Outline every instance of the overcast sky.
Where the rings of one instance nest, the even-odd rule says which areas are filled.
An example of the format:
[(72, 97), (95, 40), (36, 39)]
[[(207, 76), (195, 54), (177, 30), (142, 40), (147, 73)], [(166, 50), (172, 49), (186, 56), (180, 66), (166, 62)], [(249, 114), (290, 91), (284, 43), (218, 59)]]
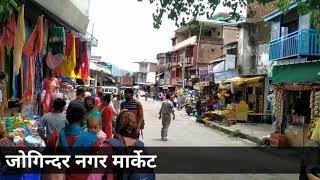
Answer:
[[(148, 0), (144, 0), (144, 2), (139, 2), (136, 0), (91, 0), (90, 15), (90, 22), (94, 24), (94, 36), (99, 40), (99, 45), (97, 48), (93, 48), (91, 55), (102, 56), (104, 60), (118, 65), (125, 69), (132, 71), (137, 71), (137, 66), (132, 62), (145, 60), (152, 61), (156, 61), (156, 53), (165, 52), (169, 50), (171, 44), (170, 40), (173, 35), (176, 28), (173, 22), (163, 18), (163, 23), (160, 29), (154, 29), (152, 16), (153, 8), (148, 2)], [(88, 31), (91, 32), (90, 25)]]
[(174, 35), (175, 26), (173, 22), (165, 21), (161, 29), (157, 30), (153, 28), (152, 14), (153, 10), (151, 6), (146, 2), (137, 2), (137, 0), (92, 0), (91, 4), (90, 21), (94, 23), (94, 35), (99, 41), (99, 46), (91, 51), (93, 55), (102, 56), (105, 61), (119, 65), (124, 68), (133, 71), (137, 70), (137, 66), (131, 62), (137, 61), (141, 61), (145, 59), (149, 61), (156, 61), (156, 54), (163, 51), (164, 52), (169, 50), (170, 44), (170, 37)]

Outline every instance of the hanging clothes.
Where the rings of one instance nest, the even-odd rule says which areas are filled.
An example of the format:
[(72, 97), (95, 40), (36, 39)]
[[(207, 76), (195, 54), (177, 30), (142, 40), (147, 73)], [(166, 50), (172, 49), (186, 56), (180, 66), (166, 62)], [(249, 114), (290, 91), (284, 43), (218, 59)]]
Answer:
[(86, 42), (82, 42), (83, 58), (83, 64), (81, 68), (81, 78), (83, 81), (87, 80), (90, 74), (89, 67), (89, 54), (88, 47)]
[(47, 50), (52, 52), (53, 55), (62, 54), (64, 55), (65, 39), (65, 32), (63, 27), (50, 27), (48, 31), (48, 39)]
[[(53, 70), (57, 68), (58, 66), (62, 65), (63, 61), (64, 63), (64, 58), (61, 54), (55, 55), (54, 55), (50, 52), (48, 52), (46, 56), (46, 62), (48, 67)], [(58, 73), (56, 74), (60, 74), (62, 73)]]
[[(70, 49), (71, 48), (67, 48), (66, 55), (64, 58), (64, 62), (63, 63), (60, 67), (61, 71), (61, 75), (71, 77), (75, 77), (74, 68), (75, 70), (76, 64), (76, 55), (75, 42), (75, 38), (73, 34), (74, 33), (68, 32), (67, 35), (67, 47), (73, 47)], [(68, 52), (69, 51), (71, 52)]]
[(48, 40), (48, 36), (49, 24), (47, 19), (44, 19), (43, 26), (43, 50), (44, 54), (46, 53)]
[(47, 52), (47, 64), (50, 69), (54, 69), (58, 67), (64, 60), (64, 54), (65, 54), (64, 50), (66, 43), (65, 36), (65, 32), (63, 27), (51, 27), (48, 29), (48, 33)]
[(12, 54), (13, 50), (5, 48), (5, 69), (7, 90), (7, 97), (9, 100), (12, 96), (12, 82), (14, 81), (10, 80), (9, 79), (14, 76), (12, 76), (12, 56), (13, 56)]
[(16, 24), (15, 17), (14, 13), (13, 13), (9, 20), (8, 20), (6, 24), (3, 25), (3, 29), (2, 31), (3, 33), (1, 37), (0, 38), (0, 44), (1, 44), (10, 49), (14, 47), (15, 38), (16, 30)]
[(36, 80), (35, 86), (36, 84), (36, 94), (40, 96), (43, 91), (43, 65), (42, 61), (43, 63), (43, 59), (44, 57), (40, 55), (36, 58), (36, 60), (35, 65), (36, 63), (35, 70), (35, 75), (36, 79), (35, 82)]
[(75, 38), (75, 42), (76, 54), (76, 66), (75, 71), (74, 69), (76, 75), (78, 75), (80, 73), (80, 69), (83, 63), (82, 47), (81, 41), (80, 38)]
[(4, 45), (3, 47), (0, 43), (0, 64), (1, 66), (0, 71), (5, 72), (5, 52)]
[(34, 57), (40, 53), (43, 47), (43, 34), (44, 36), (43, 28), (43, 16), (40, 16), (38, 19), (37, 25), (35, 27), (33, 31), (30, 36), (29, 40), (28, 41), (24, 46), (23, 51), (23, 53), (29, 57)]
[[(25, 41), (26, 33), (25, 35), (25, 30), (24, 11), (24, 4), (20, 6), (17, 23), (16, 34), (14, 45), (13, 68), (13, 75), (15, 76), (19, 74), (19, 72), (21, 64), (22, 56), (22, 52)], [(12, 78), (15, 79), (15, 77)]]
[(26, 91), (25, 97), (25, 101), (29, 103), (32, 103), (33, 101), (33, 96), (35, 91), (34, 87), (35, 88), (34, 78), (35, 66), (35, 59), (33, 58), (29, 58), (28, 61), (28, 73), (27, 75), (28, 87)]
[[(3, 83), (2, 93), (2, 97), (3, 103), (2, 101), (3, 108), (8, 108), (7, 94), (6, 81), (5, 79), (2, 83)], [(5, 72), (5, 50), (4, 46), (1, 46), (0, 44), (0, 64), (1, 66), (0, 71)]]

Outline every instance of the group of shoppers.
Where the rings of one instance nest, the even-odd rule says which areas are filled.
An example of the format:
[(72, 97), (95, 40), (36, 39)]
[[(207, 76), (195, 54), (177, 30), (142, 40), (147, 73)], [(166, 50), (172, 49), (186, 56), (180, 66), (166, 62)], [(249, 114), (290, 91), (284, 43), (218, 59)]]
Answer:
[[(97, 97), (91, 96), (85, 96), (85, 91), (82, 89), (78, 89), (76, 98), (70, 102), (65, 115), (64, 112), (66, 104), (65, 100), (58, 98), (53, 100), (53, 111), (48, 113), (43, 116), (39, 127), (39, 131), (41, 135), (46, 141), (46, 145), (49, 150), (54, 152), (57, 148), (68, 154), (71, 147), (79, 147), (87, 149), (90, 152), (98, 147), (105, 146), (112, 146), (116, 140), (125, 145), (126, 146), (133, 146), (138, 142), (139, 146), (143, 145), (139, 139), (139, 138), (144, 127), (143, 109), (141, 103), (134, 100), (134, 93), (133, 89), (125, 89), (125, 100), (120, 103), (120, 96), (114, 94), (114, 98), (109, 94), (97, 93)], [(67, 174), (67, 179), (90, 179), (88, 174)], [(112, 120), (116, 120), (115, 124)]]

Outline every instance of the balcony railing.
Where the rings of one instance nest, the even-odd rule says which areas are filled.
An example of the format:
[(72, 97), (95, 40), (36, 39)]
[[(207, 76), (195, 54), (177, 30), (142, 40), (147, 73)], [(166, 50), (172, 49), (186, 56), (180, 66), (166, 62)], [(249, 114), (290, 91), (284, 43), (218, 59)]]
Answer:
[(316, 32), (315, 30), (307, 29), (303, 29), (296, 31), (287, 35), (274, 40), (269, 43), (269, 60), (273, 61), (296, 57), (300, 56), (304, 57), (309, 56), (320, 56), (320, 33)]

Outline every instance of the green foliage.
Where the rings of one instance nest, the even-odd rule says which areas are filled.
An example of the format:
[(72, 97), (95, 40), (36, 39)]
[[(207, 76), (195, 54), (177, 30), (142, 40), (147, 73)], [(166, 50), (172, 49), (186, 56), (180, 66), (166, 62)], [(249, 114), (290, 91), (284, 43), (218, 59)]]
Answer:
[(5, 20), (9, 18), (14, 11), (18, 11), (18, 7), (17, 0), (1, 0), (0, 3), (0, 21), (3, 20)]
[[(218, 4), (222, 3), (225, 6), (231, 8), (230, 16), (235, 19), (239, 19), (241, 11), (239, 9), (247, 8), (249, 3), (257, 2), (262, 5), (265, 5), (272, 2), (276, 2), (277, 6), (283, 13), (287, 13), (290, 2), (298, 2), (298, 14), (302, 15), (310, 13), (313, 23), (317, 30), (320, 30), (320, 0), (149, 0), (150, 4), (154, 4), (156, 7), (156, 11), (153, 13), (154, 27), (155, 28), (159, 29), (162, 23), (162, 19), (166, 16), (170, 20), (174, 21), (178, 27), (183, 26), (187, 23), (194, 19), (197, 19), (200, 15), (201, 17), (205, 16), (209, 19), (213, 17), (213, 14)], [(254, 16), (256, 12), (252, 11), (248, 8), (248, 17)], [(137, 0), (142, 1), (144, 0)]]

